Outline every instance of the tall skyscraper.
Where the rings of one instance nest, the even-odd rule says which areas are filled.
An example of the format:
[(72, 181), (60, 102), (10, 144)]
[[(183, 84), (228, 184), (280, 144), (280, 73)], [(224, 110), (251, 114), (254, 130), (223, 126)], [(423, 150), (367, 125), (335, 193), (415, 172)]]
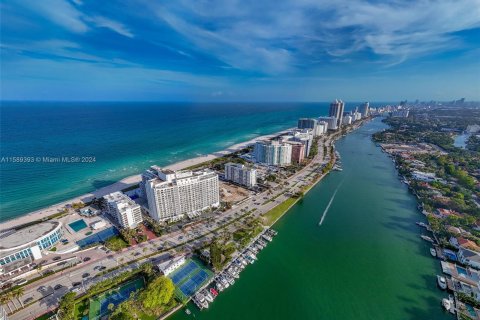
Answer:
[(341, 100), (336, 99), (335, 101), (330, 104), (329, 115), (331, 117), (335, 117), (337, 121), (337, 126), (340, 127), (341, 127), (343, 119), (344, 107), (344, 102)]
[(368, 117), (370, 113), (369, 102), (366, 102), (360, 106), (360, 112), (362, 116), (362, 118)]
[(198, 215), (204, 210), (213, 207), (218, 207), (220, 203), (218, 174), (210, 170), (196, 171), (197, 172), (187, 171), (173, 171), (164, 169), (157, 171), (159, 177), (150, 180), (146, 182), (145, 189), (147, 197), (150, 217), (158, 221), (164, 221), (168, 220), (173, 221), (180, 219), (186, 215), (191, 216)]

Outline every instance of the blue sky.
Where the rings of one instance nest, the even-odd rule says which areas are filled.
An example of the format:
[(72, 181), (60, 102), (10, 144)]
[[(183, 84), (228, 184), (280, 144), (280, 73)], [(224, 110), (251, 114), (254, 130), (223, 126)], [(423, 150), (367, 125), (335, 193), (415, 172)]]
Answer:
[(170, 101), (326, 101), (337, 98), (354, 101), (394, 101), (402, 99), (425, 99), (448, 100), (464, 97), (468, 100), (480, 100), (480, 0), (330, 1), (296, 0), (272, 1), (245, 0), (105, 1), (70, 0), (8, 1), (1, 2), (1, 100), (147, 100)]

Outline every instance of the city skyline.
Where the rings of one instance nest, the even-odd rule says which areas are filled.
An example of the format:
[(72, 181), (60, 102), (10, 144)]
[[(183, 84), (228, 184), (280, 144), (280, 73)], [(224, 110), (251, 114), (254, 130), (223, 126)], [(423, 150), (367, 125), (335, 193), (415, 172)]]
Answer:
[(38, 2), (14, 1), (2, 4), (1, 100), (14, 100), (211, 101), (330, 101), (336, 97), (346, 101), (434, 100), (447, 101), (464, 97), (468, 100), (480, 100), (480, 65), (478, 55), (480, 17), (478, 0), (401, 3), (396, 2), (380, 3), (369, 1), (352, 2), (346, 1), (324, 4), (307, 1), (288, 1), (281, 4), (271, 2), (259, 4), (230, 1), (190, 3), (186, 1), (163, 4), (139, 1), (100, 4), (86, 1), (51, 0)]

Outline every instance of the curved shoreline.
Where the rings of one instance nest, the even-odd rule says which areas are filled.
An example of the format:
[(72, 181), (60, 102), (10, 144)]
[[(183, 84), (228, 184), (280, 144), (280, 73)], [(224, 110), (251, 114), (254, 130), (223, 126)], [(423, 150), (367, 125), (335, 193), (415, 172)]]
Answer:
[[(17, 226), (48, 218), (50, 216), (59, 213), (66, 205), (78, 202), (88, 202), (95, 198), (102, 197), (110, 193), (131, 187), (141, 182), (141, 174), (137, 174), (135, 175), (129, 176), (115, 183), (76, 197), (37, 210), (26, 214), (3, 221), (0, 221), (0, 231), (7, 230)], [(202, 156), (187, 159), (164, 167), (167, 169), (176, 170), (180, 170), (212, 160), (240, 150), (257, 141), (274, 137), (286, 132), (292, 128), (266, 135), (256, 137), (247, 141), (235, 144), (223, 150)]]

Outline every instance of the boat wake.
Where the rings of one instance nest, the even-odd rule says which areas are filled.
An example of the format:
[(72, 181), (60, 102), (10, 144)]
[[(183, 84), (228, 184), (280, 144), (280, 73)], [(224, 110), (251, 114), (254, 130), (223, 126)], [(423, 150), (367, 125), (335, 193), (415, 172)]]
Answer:
[(334, 199), (338, 191), (343, 183), (344, 179), (338, 186), (334, 192), (329, 202), (326, 207), (320, 220), (318, 224), (318, 226), (320, 226), (322, 225), (325, 218)]

